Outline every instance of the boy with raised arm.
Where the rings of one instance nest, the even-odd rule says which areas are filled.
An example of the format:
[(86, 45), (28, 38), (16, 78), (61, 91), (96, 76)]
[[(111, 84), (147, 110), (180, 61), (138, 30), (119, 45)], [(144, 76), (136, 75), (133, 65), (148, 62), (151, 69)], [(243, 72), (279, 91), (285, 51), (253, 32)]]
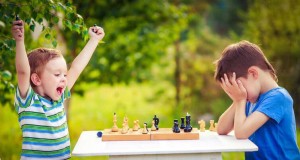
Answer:
[(70, 97), (70, 91), (79, 76), (88, 63), (99, 42), (105, 35), (104, 30), (100, 27), (96, 26), (89, 28), (90, 39), (80, 53), (74, 60), (69, 70), (68, 71), (66, 62), (60, 51), (54, 49), (40, 48), (33, 50), (27, 56), (24, 41), (24, 22), (21, 20), (17, 20), (13, 22), (12, 31), (13, 36), (16, 42), (16, 66), (18, 85), (15, 97), (15, 107), (19, 117), (19, 121), (23, 137), (21, 159), (66, 159), (70, 158), (70, 142), (68, 128), (63, 103), (65, 99)]

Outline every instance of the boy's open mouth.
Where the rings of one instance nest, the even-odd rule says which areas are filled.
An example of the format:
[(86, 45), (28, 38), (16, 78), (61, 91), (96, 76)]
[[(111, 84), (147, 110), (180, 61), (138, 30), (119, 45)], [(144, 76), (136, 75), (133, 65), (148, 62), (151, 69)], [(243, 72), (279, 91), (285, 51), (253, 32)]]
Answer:
[(61, 95), (63, 91), (63, 87), (59, 87), (56, 89), (58, 94)]

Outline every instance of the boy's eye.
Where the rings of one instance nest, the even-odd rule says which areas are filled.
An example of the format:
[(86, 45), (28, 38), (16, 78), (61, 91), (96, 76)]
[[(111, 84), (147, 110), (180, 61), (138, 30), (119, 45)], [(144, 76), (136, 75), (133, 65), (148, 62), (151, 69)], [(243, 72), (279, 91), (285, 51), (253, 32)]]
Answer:
[(64, 77), (67, 77), (67, 74), (64, 74)]
[(57, 77), (61, 74), (53, 74)]

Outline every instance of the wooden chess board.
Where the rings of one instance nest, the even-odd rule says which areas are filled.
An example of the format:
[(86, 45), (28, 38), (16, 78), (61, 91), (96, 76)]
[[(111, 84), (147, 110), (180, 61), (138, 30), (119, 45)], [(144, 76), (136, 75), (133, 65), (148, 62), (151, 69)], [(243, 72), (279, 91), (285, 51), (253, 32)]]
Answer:
[(138, 131), (134, 131), (131, 129), (129, 129), (128, 133), (124, 134), (121, 133), (121, 129), (120, 128), (118, 132), (112, 132), (111, 129), (104, 129), (102, 137), (102, 141), (131, 141), (150, 140), (195, 140), (199, 139), (199, 130), (196, 128), (192, 128), (194, 129), (190, 132), (184, 132), (182, 129), (180, 133), (174, 133), (171, 128), (160, 128), (159, 130), (155, 131), (151, 131), (151, 128), (148, 128), (149, 132), (147, 134), (143, 134), (142, 131), (144, 129), (139, 129)]

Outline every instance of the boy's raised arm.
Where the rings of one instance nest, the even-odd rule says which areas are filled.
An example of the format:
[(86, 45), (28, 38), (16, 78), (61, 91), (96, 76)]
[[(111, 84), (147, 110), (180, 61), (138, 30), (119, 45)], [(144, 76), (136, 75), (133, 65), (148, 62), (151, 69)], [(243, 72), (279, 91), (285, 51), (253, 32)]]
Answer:
[(83, 49), (79, 54), (74, 60), (72, 63), (71, 67), (68, 72), (67, 76), (68, 84), (68, 89), (71, 89), (81, 73), (88, 63), (99, 42), (101, 40), (102, 40), (105, 34), (103, 29), (101, 27), (93, 26), (95, 27), (90, 27), (89, 30), (90, 39)]
[(28, 59), (25, 48), (24, 39), (24, 24), (22, 20), (18, 20), (13, 22), (12, 30), (12, 34), (16, 42), (16, 60), (15, 58), (17, 76), (18, 82), (18, 86), (20, 94), (22, 98), (25, 98), (26, 95), (29, 87), (30, 85), (30, 67)]

